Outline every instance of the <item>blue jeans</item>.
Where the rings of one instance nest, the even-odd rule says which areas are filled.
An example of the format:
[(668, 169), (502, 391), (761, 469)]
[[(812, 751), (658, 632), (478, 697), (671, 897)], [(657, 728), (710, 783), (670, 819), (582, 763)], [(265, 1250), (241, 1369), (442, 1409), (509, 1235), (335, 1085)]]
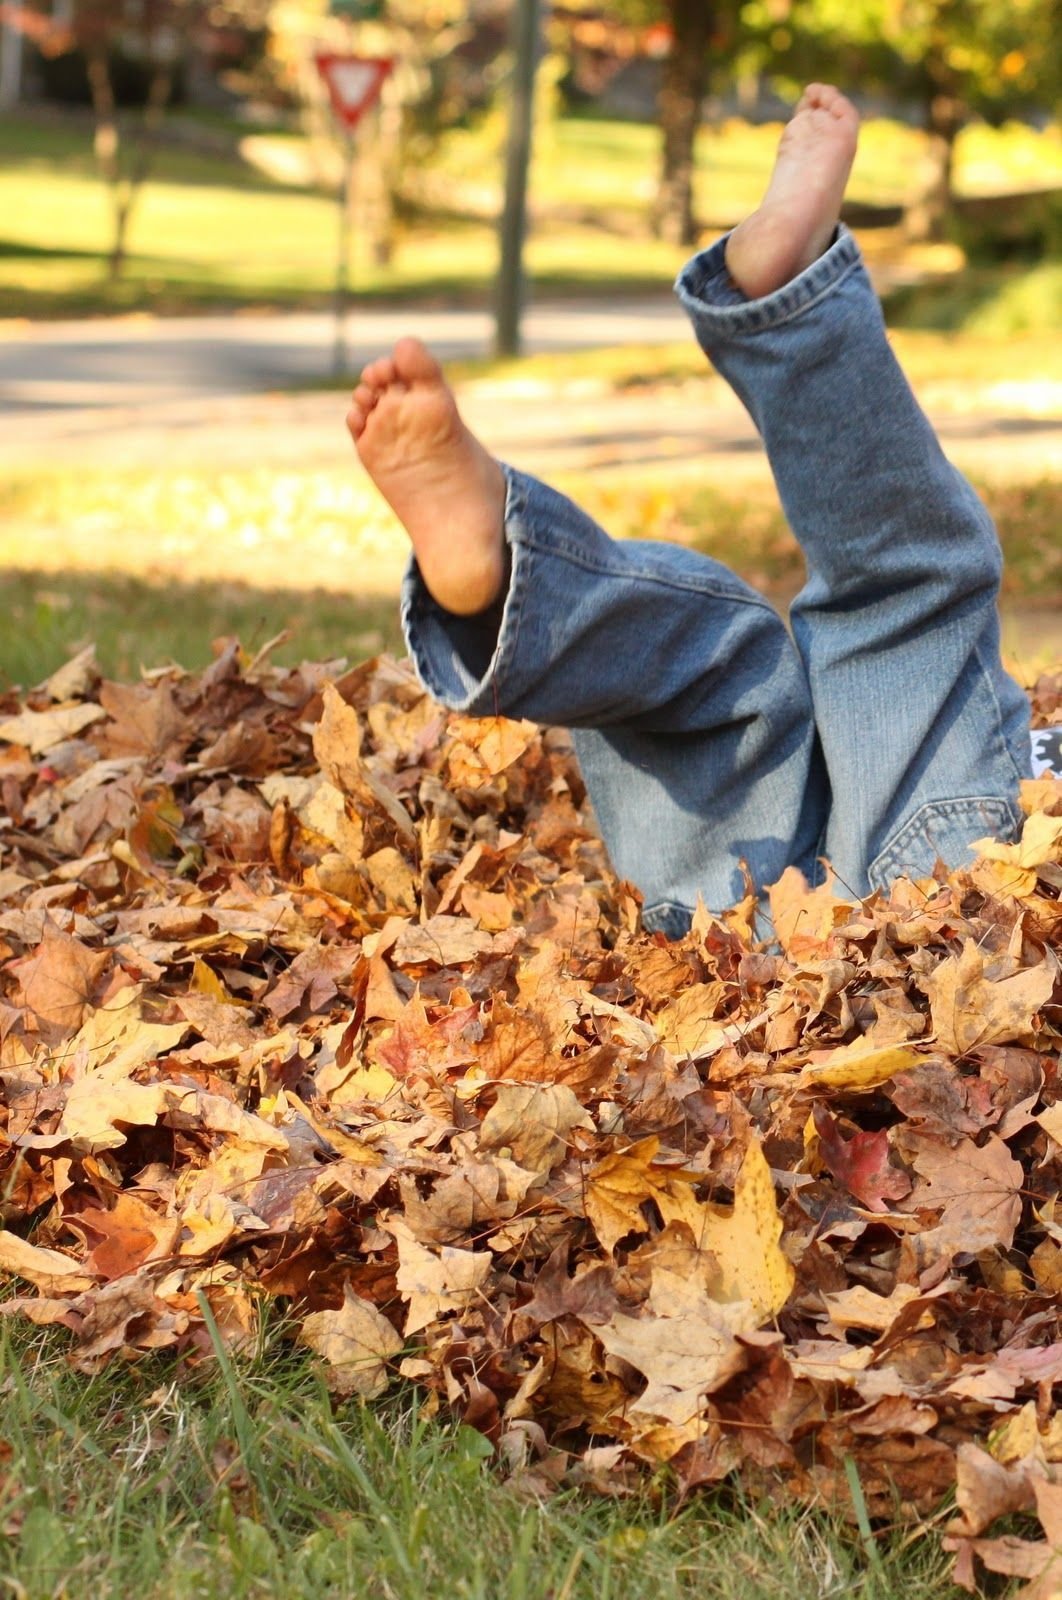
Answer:
[(584, 778), (615, 867), (645, 893), (645, 924), (674, 936), (686, 928), (698, 895), (716, 912), (742, 894), (744, 861), (757, 888), (772, 884), (791, 863), (818, 882), (824, 856), (853, 896), (967, 858), (970, 842), (986, 835), (1011, 836), (1019, 822), (1018, 782), (1029, 770), (1028, 702), (1000, 665), (997, 608), (1002, 554), (980, 499), (944, 457), (891, 352), (876, 298), (851, 235), (842, 227), (830, 249), (794, 281), (761, 300), (748, 301), (727, 277), (722, 240), (687, 264), (675, 287), (700, 344), (746, 405), (762, 436), (789, 523), (804, 549), (808, 577), (790, 612), (791, 635), (768, 603), (720, 563), (680, 547), (649, 541), (613, 541), (575, 505), (543, 484), (509, 467), (505, 530), (511, 565), (506, 594), (491, 611), (460, 619), (435, 605), (412, 564), (403, 589), (402, 615), (409, 649), (423, 683), (443, 704), (472, 714), (502, 714), (571, 727)]

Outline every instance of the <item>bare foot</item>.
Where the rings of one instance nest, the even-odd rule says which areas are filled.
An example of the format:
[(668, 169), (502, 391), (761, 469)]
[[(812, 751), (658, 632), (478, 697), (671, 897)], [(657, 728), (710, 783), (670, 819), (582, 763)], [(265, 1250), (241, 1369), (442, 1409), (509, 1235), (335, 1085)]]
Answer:
[(369, 364), (354, 392), (346, 421), (362, 463), (408, 532), (425, 584), (438, 605), (455, 614), (470, 615), (483, 610), (498, 598), (504, 581), (504, 536), (505, 479), (498, 463), (462, 423), (453, 395), (436, 360), (419, 340), (407, 337), (396, 344), (393, 355)]
[(759, 209), (735, 229), (726, 243), (726, 265), (732, 279), (747, 297), (753, 300), (776, 291), (812, 264), (831, 244), (837, 225), (844, 191), (855, 154), (858, 135), (858, 113), (844, 95), (833, 86), (814, 84), (807, 87), (793, 116), (783, 132), (768, 189)]

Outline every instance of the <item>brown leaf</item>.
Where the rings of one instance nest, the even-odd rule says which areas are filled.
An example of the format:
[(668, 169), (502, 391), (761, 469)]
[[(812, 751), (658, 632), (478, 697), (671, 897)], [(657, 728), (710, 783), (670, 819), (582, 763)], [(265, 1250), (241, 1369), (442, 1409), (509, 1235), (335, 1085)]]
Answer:
[(921, 983), (930, 1000), (932, 1023), (940, 1046), (951, 1055), (962, 1056), (982, 1045), (1022, 1041), (1031, 1031), (1034, 1014), (1051, 998), (1055, 980), (1054, 969), (1046, 962), (992, 982), (984, 976), (985, 958), (973, 940), (967, 940), (959, 957), (946, 957)]
[(91, 950), (78, 939), (60, 931), (50, 920), (46, 920), (40, 945), (36, 950), (12, 965), (11, 970), (18, 975), (20, 987), (19, 1002), (32, 1012), (53, 1037), (61, 1038), (77, 1030), (96, 992), (97, 985), (110, 964), (110, 953)]
[(999, 1247), (1009, 1250), (1020, 1215), (1023, 1169), (1000, 1139), (991, 1134), (980, 1147), (966, 1137), (948, 1144), (927, 1134), (912, 1138), (904, 1150), (920, 1179), (906, 1201), (908, 1209), (938, 1211), (939, 1223), (919, 1237), (920, 1252), (927, 1258)]
[(497, 1086), (495, 1103), (484, 1117), (480, 1132), (480, 1144), (483, 1149), (503, 1151), (507, 1146), (514, 1162), (542, 1178), (565, 1158), (572, 1132), (578, 1128), (594, 1130), (593, 1120), (583, 1108), (570, 1088), (560, 1085), (502, 1083)]
[(491, 1271), (492, 1259), (489, 1252), (478, 1252), (445, 1246), (436, 1252), (420, 1244), (405, 1224), (392, 1216), (384, 1224), (398, 1244), (399, 1266), (396, 1282), (399, 1292), (408, 1302), (408, 1312), (404, 1331), (407, 1337), (422, 1330), (439, 1317), (454, 1311), (461, 1311), (480, 1294)]
[(328, 1387), (340, 1395), (356, 1394), (366, 1399), (375, 1399), (385, 1392), (390, 1379), (389, 1366), (403, 1346), (403, 1338), (372, 1303), (361, 1298), (348, 1286), (339, 1310), (324, 1310), (308, 1314), (302, 1321), (299, 1338), (326, 1361)]
[(95, 1281), (94, 1276), (78, 1269), (78, 1263), (70, 1257), (57, 1251), (36, 1246), (0, 1227), (0, 1271), (14, 1275), (33, 1283), (44, 1296), (55, 1296), (79, 1292), (87, 1288)]

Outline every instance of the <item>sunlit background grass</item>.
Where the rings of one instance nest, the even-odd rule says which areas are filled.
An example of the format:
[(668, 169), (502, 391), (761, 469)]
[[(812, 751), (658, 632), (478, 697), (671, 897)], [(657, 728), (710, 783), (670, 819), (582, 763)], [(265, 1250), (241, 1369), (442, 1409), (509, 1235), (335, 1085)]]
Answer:
[[(60, 314), (107, 309), (189, 309), (199, 305), (324, 302), (333, 287), (336, 220), (333, 193), (312, 184), (321, 167), (309, 143), (292, 134), (254, 135), (232, 143), (231, 153), (206, 154), (173, 145), (160, 150), (132, 219), (126, 273), (117, 285), (105, 282), (103, 266), (109, 235), (108, 194), (95, 173), (87, 122), (0, 116), (0, 315)], [(643, 225), (657, 171), (659, 131), (639, 123), (566, 118), (547, 124), (539, 135), (533, 179), (529, 270), (541, 288), (659, 287), (669, 283), (684, 252), (649, 238)], [(494, 221), (499, 201), (497, 149), (500, 127), (453, 130), (411, 181), (397, 255), (386, 269), (374, 264), (355, 242), (356, 289), (365, 296), (482, 294), (494, 280), (497, 252)], [(960, 196), (1062, 186), (1062, 142), (1056, 133), (1010, 123), (1000, 130), (974, 125), (960, 136), (956, 187)], [(698, 146), (697, 203), (707, 226), (731, 224), (756, 201), (768, 174), (779, 129), (730, 121), (705, 133)], [(865, 204), (898, 205), (919, 183), (924, 144), (920, 132), (893, 121), (869, 120), (864, 129), (849, 197)], [(1041, 299), (1060, 279), (1044, 267), (1031, 300)], [(265, 169), (301, 177), (302, 184), (278, 182)]]

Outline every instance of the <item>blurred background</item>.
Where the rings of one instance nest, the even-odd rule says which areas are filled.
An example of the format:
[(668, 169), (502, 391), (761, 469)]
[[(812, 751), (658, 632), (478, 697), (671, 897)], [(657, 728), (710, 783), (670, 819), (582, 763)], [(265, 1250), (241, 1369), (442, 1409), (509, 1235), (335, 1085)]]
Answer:
[[(780, 126), (809, 78), (840, 83), (865, 119), (846, 212), (881, 292), (895, 345), (951, 456), (970, 474), (996, 517), (1006, 550), (1005, 637), (1023, 672), (1062, 656), (1062, 156), (1059, 0), (565, 0), (5, 0), (0, 10), (0, 556), (5, 594), (0, 687), (33, 684), (91, 639), (107, 672), (127, 676), (171, 658), (192, 669), (209, 659), (212, 638), (236, 632), (252, 652), (282, 633), (281, 658), (359, 657), (398, 644), (395, 603), (404, 539), (362, 474), (344, 433), (345, 389), (362, 364), (406, 330), (430, 338), (448, 360), (468, 416), (494, 449), (572, 493), (615, 534), (682, 539), (724, 559), (784, 606), (800, 584), (801, 564), (746, 417), (687, 337), (669, 287), (686, 256), (754, 207), (767, 179)], [(322, 53), (390, 64), (377, 99), (350, 130), (338, 116), (316, 58)]]

